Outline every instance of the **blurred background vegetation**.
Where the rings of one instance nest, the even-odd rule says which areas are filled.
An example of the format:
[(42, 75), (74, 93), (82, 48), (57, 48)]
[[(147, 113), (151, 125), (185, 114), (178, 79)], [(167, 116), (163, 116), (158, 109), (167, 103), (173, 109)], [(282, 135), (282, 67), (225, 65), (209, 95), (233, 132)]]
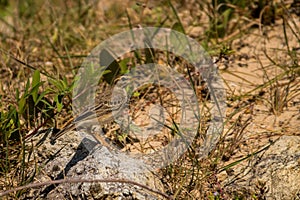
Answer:
[[(72, 89), (74, 84), (74, 76), (81, 63), (91, 50), (102, 41), (115, 34), (136, 27), (154, 26), (171, 28), (184, 33), (196, 39), (208, 51), (210, 55), (218, 60), (227, 59), (238, 50), (233, 48), (233, 44), (243, 36), (251, 34), (253, 29), (260, 29), (264, 35), (263, 28), (267, 26), (274, 26), (276, 21), (281, 20), (284, 34), (290, 28), (299, 42), (299, 24), (297, 29), (287, 26), (286, 21), (292, 15), (299, 15), (299, 1), (295, 0), (286, 2), (273, 0), (191, 0), (169, 1), (165, 0), (157, 1), (123, 1), (119, 0), (111, 1), (101, 0), (97, 1), (81, 0), (56, 0), (52, 1), (20, 0), (14, 1), (0, 0), (0, 65), (1, 75), (0, 88), (0, 191), (32, 182), (42, 168), (35, 161), (34, 146), (29, 139), (44, 129), (60, 126), (62, 118), (71, 112)], [(291, 88), (299, 76), (299, 49), (289, 46), (287, 37), (285, 37), (286, 47), (284, 51), (292, 62), (284, 66), (269, 56), (269, 60), (284, 73), (274, 79), (269, 80), (256, 88), (276, 86), (280, 80), (288, 75), (290, 81), (284, 90), (278, 89), (273, 91), (268, 101), (273, 113), (281, 112), (290, 98), (289, 94), (283, 93), (287, 88)], [(167, 169), (168, 180), (167, 192), (172, 195), (176, 194), (179, 199), (185, 197), (185, 194), (195, 190), (203, 182), (214, 185), (218, 185), (217, 181), (208, 176), (200, 178), (193, 173), (201, 167), (212, 175), (218, 172), (213, 170), (218, 168), (216, 160), (208, 159), (208, 165), (200, 164), (190, 156), (190, 181), (183, 183), (184, 178), (176, 172), (183, 170), (175, 164)], [(214, 195), (217, 190), (220, 194), (220, 190), (214, 186), (204, 192), (200, 197), (212, 199), (223, 199), (221, 195)], [(238, 190), (224, 195), (231, 199), (243, 199), (243, 195)], [(19, 198), (27, 191), (22, 191), (10, 196), (10, 198)], [(252, 197), (258, 199), (260, 194), (253, 192)], [(227, 98), (232, 99), (242, 97), (232, 95)], [(296, 92), (292, 93), (293, 98), (300, 94)], [(277, 98), (278, 92), (282, 98)]]

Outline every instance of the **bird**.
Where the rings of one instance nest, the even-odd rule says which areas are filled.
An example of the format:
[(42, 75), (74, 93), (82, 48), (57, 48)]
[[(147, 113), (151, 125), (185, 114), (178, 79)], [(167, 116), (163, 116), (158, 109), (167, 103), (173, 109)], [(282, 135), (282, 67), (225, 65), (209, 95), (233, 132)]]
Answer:
[[(81, 127), (89, 129), (94, 125), (104, 125), (113, 122), (115, 118), (122, 110), (127, 103), (128, 100), (126, 91), (122, 89), (118, 88), (113, 90), (111, 88), (107, 88), (104, 92), (97, 95), (96, 94), (95, 105), (89, 107), (82, 112), (77, 116), (76, 116), (74, 120), (68, 123), (63, 129), (56, 133), (52, 133), (50, 138), (50, 142), (52, 145), (55, 144), (56, 140), (63, 135), (71, 131), (75, 130), (76, 127)], [(96, 133), (92, 131), (87, 131), (87, 133), (91, 135), (98, 142), (104, 144), (102, 145), (107, 145), (103, 137)]]

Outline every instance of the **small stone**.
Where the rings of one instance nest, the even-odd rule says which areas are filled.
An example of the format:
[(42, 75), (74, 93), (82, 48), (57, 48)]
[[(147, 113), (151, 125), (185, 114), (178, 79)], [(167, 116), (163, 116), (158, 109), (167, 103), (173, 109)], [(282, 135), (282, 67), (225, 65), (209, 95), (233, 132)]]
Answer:
[(61, 168), (57, 165), (54, 165), (52, 169), (53, 172), (59, 171), (60, 169)]
[(82, 174), (84, 170), (82, 166), (80, 166), (76, 168), (75, 171), (78, 175)]

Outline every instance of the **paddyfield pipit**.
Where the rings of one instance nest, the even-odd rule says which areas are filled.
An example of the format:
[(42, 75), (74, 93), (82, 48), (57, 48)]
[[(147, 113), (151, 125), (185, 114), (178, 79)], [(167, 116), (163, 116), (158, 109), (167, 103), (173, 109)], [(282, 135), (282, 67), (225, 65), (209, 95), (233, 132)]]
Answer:
[[(111, 89), (107, 89), (107, 90), (100, 94), (96, 96), (95, 105), (86, 109), (81, 113), (77, 116), (76, 116), (74, 120), (68, 124), (61, 130), (57, 133), (51, 135), (50, 140), (50, 144), (54, 144), (57, 139), (66, 133), (73, 130), (77, 127), (82, 127), (87, 128), (85, 129), (91, 129), (93, 125), (102, 125), (107, 124), (113, 122), (115, 117), (119, 114), (122, 109), (126, 104), (128, 99), (126, 91), (121, 89), (115, 89), (113, 95)], [(86, 132), (91, 135), (99, 142), (105, 145), (104, 138), (98, 134), (89, 130)]]

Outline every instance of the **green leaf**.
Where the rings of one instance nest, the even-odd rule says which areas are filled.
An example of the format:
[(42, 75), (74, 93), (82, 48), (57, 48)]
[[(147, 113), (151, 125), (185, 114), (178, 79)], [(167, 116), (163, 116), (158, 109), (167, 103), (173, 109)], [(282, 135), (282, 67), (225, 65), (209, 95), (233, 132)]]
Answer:
[(183, 34), (185, 34), (185, 32), (183, 27), (181, 23), (177, 22), (175, 23), (174, 23), (171, 29), (179, 32)]
[(40, 100), (42, 101), (41, 102), (45, 105), (47, 105), (45, 106), (49, 109), (54, 109), (56, 108), (52, 106), (54, 105), (50, 104), (52, 103), (48, 101), (48, 100), (44, 98)]
[(39, 97), (38, 90), (41, 85), (43, 85), (44, 82), (40, 82), (38, 83), (32, 87), (29, 93), (31, 96), (32, 94), (33, 102), (36, 103), (37, 103), (38, 95)]
[(119, 64), (121, 71), (120, 73), (122, 74), (126, 74), (128, 71), (128, 64), (130, 60), (130, 58), (128, 57), (123, 59), (119, 62)]
[(66, 77), (64, 77), (62, 81), (61, 80), (64, 91), (67, 90), (68, 90), (69, 87), (68, 82)]
[(140, 95), (141, 94), (137, 91), (135, 91), (133, 95), (135, 97), (139, 97)]
[[(177, 51), (179, 55), (183, 55), (187, 49), (187, 48), (189, 44), (188, 40), (185, 35), (184, 35), (181, 33), (176, 31), (172, 31), (170, 34), (170, 46), (171, 46)], [(176, 28), (178, 26), (177, 24)], [(173, 25), (172, 29), (174, 27)]]
[(232, 14), (232, 9), (227, 9), (226, 12), (225, 10), (223, 14), (222, 14), (224, 17), (223, 23), (223, 27), (226, 29), (231, 18)]
[(48, 80), (50, 84), (54, 85), (57, 90), (59, 93), (69, 91), (69, 87), (67, 81), (68, 80), (57, 80), (50, 78)]
[(40, 74), (39, 70), (35, 70), (34, 74), (33, 75), (32, 84), (33, 86), (39, 83), (40, 81)]
[(149, 47), (147, 48), (145, 48), (146, 64), (153, 63), (154, 63), (155, 56), (155, 52), (153, 48), (153, 46), (151, 42), (151, 40), (147, 35), (145, 39), (144, 38), (145, 47)]
[(118, 63), (111, 53), (108, 50), (104, 49), (100, 52), (99, 59), (100, 57), (100, 66), (102, 66), (106, 67), (106, 70), (110, 70), (110, 73), (104, 74), (103, 77), (105, 81), (111, 85), (114, 81), (115, 79), (118, 75), (120, 71), (120, 67)]
[(62, 108), (63, 108), (63, 104), (61, 100), (61, 95), (56, 95), (54, 99), (55, 103), (56, 101), (57, 111), (60, 112), (61, 112)]
[(16, 90), (16, 97), (18, 103), (20, 98), (20, 93), (18, 87)]
[(30, 82), (28, 77), (27, 82), (25, 88), (24, 94), (22, 95), (28, 95), (28, 91), (30, 87)]
[(154, 54), (154, 49), (152, 48), (146, 48), (145, 51), (146, 60), (146, 64), (153, 63), (154, 63), (155, 53)]
[(18, 109), (20, 114), (23, 114), (25, 109), (26, 99), (24, 95), (19, 99), (18, 104)]
[(48, 92), (46, 91), (44, 91), (40, 94), (39, 94), (38, 98), (35, 102), (35, 106), (37, 106), (38, 102), (39, 102), (43, 99), (46, 94), (48, 94)]

